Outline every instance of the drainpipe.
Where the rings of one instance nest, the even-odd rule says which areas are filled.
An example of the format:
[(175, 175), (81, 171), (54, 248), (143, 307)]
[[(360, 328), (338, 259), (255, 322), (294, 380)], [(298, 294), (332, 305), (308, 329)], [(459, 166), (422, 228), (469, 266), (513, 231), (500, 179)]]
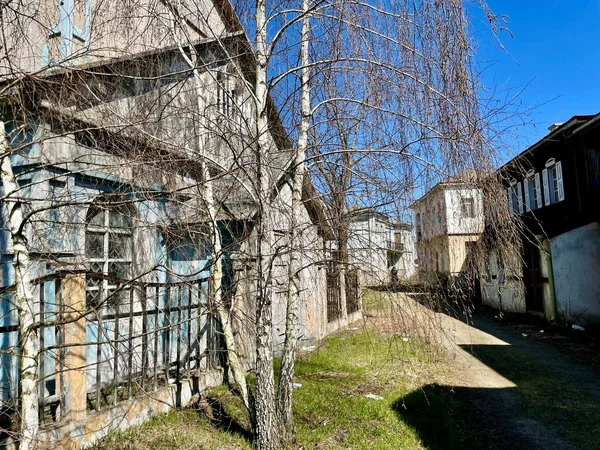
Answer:
[(556, 321), (557, 310), (554, 285), (554, 281), (550, 243), (549, 239), (545, 238), (540, 239), (541, 249), (541, 256), (544, 263), (543, 267), (547, 273), (541, 273), (548, 279), (547, 285), (544, 286), (544, 296), (545, 304), (544, 306), (547, 320), (550, 322)]

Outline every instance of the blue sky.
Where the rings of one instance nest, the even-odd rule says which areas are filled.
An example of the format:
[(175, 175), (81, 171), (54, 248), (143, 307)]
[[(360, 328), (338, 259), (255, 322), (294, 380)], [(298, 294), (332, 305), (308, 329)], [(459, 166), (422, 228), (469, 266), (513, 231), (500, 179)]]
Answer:
[(503, 152), (503, 159), (520, 152), (544, 136), (549, 125), (556, 122), (563, 122), (574, 115), (596, 113), (600, 111), (600, 0), (574, 0), (570, 1), (546, 0), (489, 0), (488, 4), (496, 15), (506, 15), (508, 19), (507, 27), (513, 33), (500, 32), (499, 37), (506, 50), (501, 49), (490, 35), (489, 29), (478, 13), (474, 19), (478, 47), (477, 57), (483, 70), (483, 83), (490, 88), (496, 86), (500, 94), (515, 93), (524, 88), (517, 100), (521, 111), (529, 113), (521, 121), (514, 120), (514, 124), (526, 122), (513, 130), (515, 134), (507, 134), (508, 147)]

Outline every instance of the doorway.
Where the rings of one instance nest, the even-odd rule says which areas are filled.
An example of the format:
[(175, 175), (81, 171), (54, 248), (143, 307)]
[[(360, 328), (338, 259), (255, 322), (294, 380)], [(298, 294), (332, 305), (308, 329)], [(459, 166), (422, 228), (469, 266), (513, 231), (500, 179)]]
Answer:
[(543, 285), (544, 281), (542, 277), (540, 255), (540, 249), (536, 241), (532, 242), (526, 238), (523, 241), (523, 258), (524, 262), (523, 269), (523, 279), (525, 286), (525, 292), (526, 308), (528, 312), (535, 312), (544, 313)]

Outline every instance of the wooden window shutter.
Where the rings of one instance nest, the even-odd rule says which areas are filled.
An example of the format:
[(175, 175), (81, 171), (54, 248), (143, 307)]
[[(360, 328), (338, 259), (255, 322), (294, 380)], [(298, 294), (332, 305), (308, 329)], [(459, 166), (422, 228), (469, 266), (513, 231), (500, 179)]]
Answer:
[(524, 193), (525, 201), (525, 210), (527, 211), (531, 211), (530, 194), (529, 185), (531, 180), (527, 179), (526, 178), (523, 182)]
[(562, 165), (560, 161), (556, 163), (556, 173), (558, 189), (558, 201), (560, 201), (564, 200), (564, 189), (563, 182), (562, 169)]
[(520, 214), (524, 213), (523, 208), (523, 202), (522, 187), (521, 182), (518, 182), (517, 185), (518, 209)]
[(540, 174), (536, 172), (535, 177), (536, 197), (536, 208), (538, 208), (542, 207), (542, 196), (540, 178)]
[(545, 168), (542, 172), (543, 185), (544, 193), (544, 205), (547, 206), (551, 204), (550, 192), (549, 188), (548, 179), (548, 170)]

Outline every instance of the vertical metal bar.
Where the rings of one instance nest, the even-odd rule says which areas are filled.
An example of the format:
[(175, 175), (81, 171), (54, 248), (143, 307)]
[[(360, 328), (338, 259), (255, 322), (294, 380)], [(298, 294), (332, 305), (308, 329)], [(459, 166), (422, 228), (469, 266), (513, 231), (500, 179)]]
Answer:
[(146, 386), (146, 381), (148, 361), (148, 326), (147, 322), (148, 318), (147, 313), (147, 307), (148, 287), (144, 285), (141, 289), (142, 323), (142, 387), (143, 391)]
[(182, 285), (180, 284), (177, 288), (177, 303), (178, 307), (177, 314), (177, 329), (176, 336), (177, 340), (176, 353), (176, 381), (179, 382), (180, 381), (181, 359), (181, 352), (182, 330)]
[(45, 353), (44, 349), (45, 345), (45, 328), (43, 325), (45, 322), (45, 283), (41, 282), (39, 286), (40, 292), (39, 296), (40, 308), (40, 339), (39, 337), (40, 344), (39, 377), (38, 389), (39, 393), (38, 402), (39, 422), (43, 425), (45, 420), (44, 415), (45, 378)]
[(134, 313), (133, 309), (134, 307), (134, 290), (133, 286), (129, 286), (129, 319), (128, 352), (128, 398), (130, 399), (132, 396), (132, 381), (134, 373), (133, 370), (133, 350), (134, 352), (133, 337)]
[(65, 306), (62, 297), (62, 289), (60, 281), (58, 283), (59, 315), (60, 329), (59, 336), (59, 362), (60, 384), (60, 402), (61, 416), (65, 414), (66, 398), (66, 392), (67, 386), (65, 386), (64, 378), (66, 350), (65, 345), (65, 324), (63, 323), (65, 319)]
[(159, 299), (160, 289), (157, 284), (155, 295), (155, 305), (154, 312), (155, 310), (154, 329), (154, 337), (153, 368), (154, 372), (153, 381), (153, 387), (155, 391), (158, 387), (158, 334), (159, 310)]
[(103, 332), (102, 315), (101, 310), (98, 309), (103, 307), (101, 301), (98, 308), (96, 312), (97, 318), (97, 335), (96, 364), (96, 410), (100, 412), (101, 406), (101, 370), (102, 348), (102, 336)]
[(196, 352), (196, 362), (195, 369), (198, 371), (200, 367), (201, 357), (201, 350), (200, 346), (201, 342), (201, 327), (202, 305), (201, 299), (202, 291), (202, 281), (197, 282), (197, 306), (196, 310), (197, 316), (197, 330), (195, 338), (196, 338), (196, 343), (197, 347)]
[[(12, 372), (10, 378), (13, 382), (10, 388), (10, 394), (15, 400), (16, 411), (21, 411), (22, 407), (21, 403), (22, 395), (22, 378), (21, 380), (22, 366), (21, 361), (22, 349), (19, 344), (20, 344), (22, 338), (21, 327), (16, 327), (18, 328), (15, 342), (10, 334), (7, 336), (11, 345), (10, 347), (14, 352), (13, 358), (10, 361), (16, 365), (16, 373)], [(18, 308), (14, 307), (17, 304), (15, 291), (11, 291), (9, 295), (11, 307), (9, 314), (11, 325), (16, 322), (17, 326), (19, 322), (19, 317)], [(14, 380), (13, 379), (13, 374), (15, 375)]]
[(206, 347), (207, 355), (207, 369), (214, 369), (214, 336), (213, 305), (213, 291), (212, 287), (211, 279), (209, 279), (207, 289), (207, 313), (206, 317), (207, 325), (207, 343)]
[(165, 371), (167, 380), (167, 384), (170, 377), (171, 354), (170, 350), (171, 344), (171, 291), (170, 286), (166, 286), (166, 294), (165, 317), (166, 345), (164, 357), (165, 357)]
[[(113, 380), (112, 382), (114, 390), (113, 391), (113, 403), (116, 404), (118, 403), (118, 389), (119, 381), (118, 383), (119, 374), (118, 367), (119, 369), (120, 337), (120, 303), (116, 297), (114, 302), (115, 320), (114, 332), (113, 349)], [(114, 295), (119, 292), (120, 287), (118, 284)]]
[(187, 310), (186, 316), (187, 342), (187, 346), (185, 358), (185, 363), (184, 368), (189, 374), (191, 370), (191, 361), (192, 339), (192, 314), (193, 298), (192, 300), (193, 292), (193, 283), (188, 283), (190, 284), (186, 284), (188, 295), (187, 294), (186, 312)]

